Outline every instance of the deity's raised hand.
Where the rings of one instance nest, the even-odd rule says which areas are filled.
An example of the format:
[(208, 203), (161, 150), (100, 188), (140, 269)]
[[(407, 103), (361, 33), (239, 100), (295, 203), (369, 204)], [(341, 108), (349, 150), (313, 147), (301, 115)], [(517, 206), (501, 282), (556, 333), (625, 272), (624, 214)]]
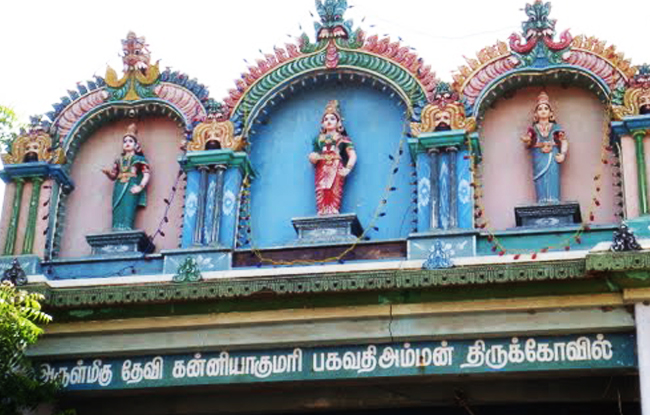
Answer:
[(102, 170), (101, 168), (101, 172), (105, 174), (109, 179), (114, 180), (115, 180), (115, 176), (112, 169), (107, 168), (103, 168)]

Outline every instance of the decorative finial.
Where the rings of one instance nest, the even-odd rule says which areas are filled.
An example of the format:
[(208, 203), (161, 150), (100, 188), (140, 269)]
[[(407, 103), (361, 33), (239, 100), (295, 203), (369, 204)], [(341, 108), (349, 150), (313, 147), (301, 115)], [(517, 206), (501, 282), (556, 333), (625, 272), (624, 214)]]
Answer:
[(15, 286), (21, 286), (27, 284), (28, 280), (25, 272), (22, 268), (17, 258), (14, 258), (11, 267), (4, 271), (3, 276), (0, 280), (0, 283), (7, 281), (11, 282)]
[(150, 60), (150, 53), (148, 49), (148, 46), (145, 42), (145, 37), (138, 37), (133, 31), (129, 31), (127, 35), (126, 39), (122, 40), (123, 53), (122, 57), (126, 73), (130, 70), (139, 70), (143, 71), (148, 68)]
[(180, 264), (175, 275), (173, 276), (172, 281), (177, 283), (188, 282), (197, 282), (203, 280), (199, 265), (195, 259), (191, 257), (187, 257), (182, 264)]
[(452, 102), (458, 101), (459, 97), (457, 92), (453, 90), (452, 86), (448, 83), (442, 81), (437, 84), (431, 100), (433, 104), (440, 105), (446, 105)]
[(552, 64), (558, 64), (562, 63), (562, 56), (569, 48), (573, 39), (568, 30), (565, 30), (560, 36), (559, 41), (554, 41), (556, 20), (548, 18), (552, 7), (550, 2), (543, 3), (542, 1), (537, 0), (532, 4), (527, 4), (524, 10), (529, 19), (522, 23), (523, 37), (523, 41), (518, 34), (513, 33), (510, 37), (510, 48), (522, 62), (524, 66), (530, 66), (535, 65), (542, 67)]
[(621, 252), (638, 250), (642, 249), (636, 238), (631, 230), (625, 224), (621, 224), (619, 228), (614, 231), (613, 242), (611, 247), (611, 251), (617, 252)]
[(132, 101), (147, 98), (152, 98), (157, 96), (154, 90), (160, 75), (158, 63), (151, 64), (150, 59), (150, 53), (144, 37), (139, 37), (132, 31), (127, 34), (126, 39), (122, 40), (122, 57), (124, 74), (122, 78), (118, 78), (117, 72), (108, 66), (105, 81), (109, 94), (109, 100), (114, 101)]
[(533, 4), (527, 4), (525, 7), (525, 12), (528, 17), (528, 20), (522, 23), (523, 35), (528, 39), (535, 37), (553, 37), (555, 33), (555, 29), (556, 19), (549, 19), (549, 15), (551, 10), (551, 3), (549, 2), (544, 3), (540, 0), (536, 0)]
[(345, 12), (348, 8), (347, 0), (325, 0), (324, 4), (322, 0), (316, 0), (316, 6), (321, 22), (315, 22), (316, 35), (318, 40), (334, 38), (349, 38), (352, 32), (352, 20), (344, 21), (343, 17)]
[(430, 250), (429, 256), (423, 264), (422, 268), (425, 270), (433, 270), (440, 269), (449, 268), (453, 267), (453, 264), (449, 257), (449, 255), (443, 244), (441, 240), (435, 240)]

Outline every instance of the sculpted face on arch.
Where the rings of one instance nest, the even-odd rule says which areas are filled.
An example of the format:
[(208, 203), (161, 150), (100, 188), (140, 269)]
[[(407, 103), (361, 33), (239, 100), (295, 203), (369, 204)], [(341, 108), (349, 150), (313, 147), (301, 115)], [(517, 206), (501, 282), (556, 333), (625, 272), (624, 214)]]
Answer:
[(639, 98), (639, 114), (641, 115), (645, 115), (650, 114), (650, 89), (648, 89), (644, 91), (644, 92)]

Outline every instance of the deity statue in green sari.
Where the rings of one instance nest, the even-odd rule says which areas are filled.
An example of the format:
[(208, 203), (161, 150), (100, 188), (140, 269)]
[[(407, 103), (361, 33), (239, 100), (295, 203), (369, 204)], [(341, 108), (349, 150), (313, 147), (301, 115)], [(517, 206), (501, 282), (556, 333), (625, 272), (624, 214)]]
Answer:
[(102, 172), (111, 180), (115, 182), (112, 199), (112, 230), (117, 231), (133, 230), (135, 215), (138, 207), (146, 207), (146, 193), (145, 189), (150, 179), (150, 168), (138, 142), (136, 127), (133, 123), (128, 129), (122, 140), (122, 155), (116, 159), (111, 169), (103, 169)]

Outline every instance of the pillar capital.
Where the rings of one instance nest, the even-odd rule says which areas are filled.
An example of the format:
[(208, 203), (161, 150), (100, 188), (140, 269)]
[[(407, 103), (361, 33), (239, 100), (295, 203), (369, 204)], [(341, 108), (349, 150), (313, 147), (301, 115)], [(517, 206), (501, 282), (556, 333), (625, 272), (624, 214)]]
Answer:
[(650, 136), (650, 129), (636, 129), (638, 130), (633, 130), (631, 133), (633, 138), (636, 140), (641, 140), (648, 136)]
[(217, 150), (197, 151), (187, 152), (177, 160), (185, 172), (199, 168), (202, 166), (210, 167), (211, 166), (222, 166), (224, 170), (232, 167), (239, 168), (245, 176), (254, 177), (255, 173), (250, 162), (247, 152), (236, 152), (230, 149), (221, 149)]

